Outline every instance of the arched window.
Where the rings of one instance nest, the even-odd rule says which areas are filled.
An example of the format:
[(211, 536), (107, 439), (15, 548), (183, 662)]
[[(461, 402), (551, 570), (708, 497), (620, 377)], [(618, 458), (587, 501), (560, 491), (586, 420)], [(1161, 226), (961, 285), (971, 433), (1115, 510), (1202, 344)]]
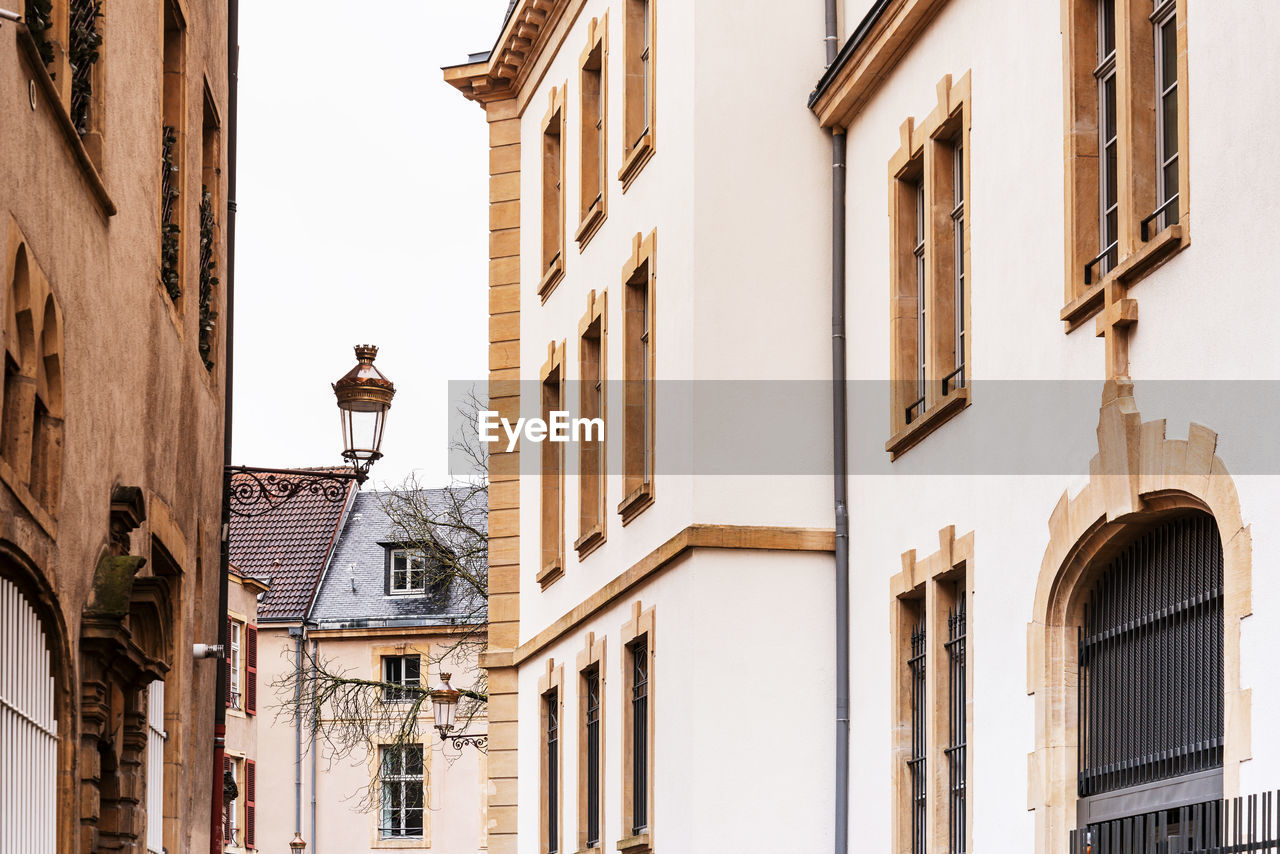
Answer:
[(31, 408), (34, 389), (31, 379), (34, 373), (34, 331), (30, 307), (31, 285), (30, 269), (25, 246), (20, 245), (17, 250), (7, 297), (4, 332), (4, 380), (3, 417), (0, 423), (0, 453), (20, 483), (26, 480), (30, 454)]
[(1079, 639), (1078, 738), (1079, 825), (1132, 814), (1212, 800), (1221, 796), (1224, 735), (1223, 550), (1216, 522), (1207, 513), (1191, 512), (1168, 518), (1112, 551), (1085, 596)]
[(33, 408), (31, 458), (29, 489), (34, 498), (52, 514), (56, 515), (59, 495), (63, 415), (62, 407), (61, 340), (59, 319), (53, 295), (46, 297), (41, 328), (39, 357), (36, 363), (35, 399)]
[(55, 715), (55, 686), (52, 674), (52, 658), (39, 617), (16, 585), (0, 576), (0, 851), (54, 854), (56, 847), (56, 812), (58, 739)]

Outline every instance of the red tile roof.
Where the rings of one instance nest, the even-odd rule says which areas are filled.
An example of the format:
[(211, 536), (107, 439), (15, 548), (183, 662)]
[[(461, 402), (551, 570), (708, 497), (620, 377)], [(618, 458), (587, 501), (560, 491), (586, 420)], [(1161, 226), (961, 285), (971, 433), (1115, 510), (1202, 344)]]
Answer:
[[(342, 485), (340, 496), (346, 500), (330, 501), (321, 491), (303, 489), (267, 512), (268, 500), (261, 497), (235, 503), (231, 523), (230, 559), (244, 574), (270, 581), (270, 590), (259, 605), (259, 618), (269, 620), (298, 620), (305, 616), (319, 578), (326, 564), (355, 489), (354, 481)], [(254, 475), (238, 473), (232, 477), (233, 494), (237, 487), (252, 496)], [(292, 469), (300, 474), (310, 472), (346, 472), (345, 468)], [(245, 511), (262, 514), (251, 516), (240, 515)]]

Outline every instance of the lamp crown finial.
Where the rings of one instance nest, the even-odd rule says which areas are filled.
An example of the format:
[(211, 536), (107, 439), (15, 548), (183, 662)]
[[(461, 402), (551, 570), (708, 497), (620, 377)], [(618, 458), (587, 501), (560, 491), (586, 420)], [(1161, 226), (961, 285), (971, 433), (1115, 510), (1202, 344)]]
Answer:
[(379, 347), (372, 345), (356, 345), (354, 349), (358, 361), (362, 364), (371, 364), (377, 356)]

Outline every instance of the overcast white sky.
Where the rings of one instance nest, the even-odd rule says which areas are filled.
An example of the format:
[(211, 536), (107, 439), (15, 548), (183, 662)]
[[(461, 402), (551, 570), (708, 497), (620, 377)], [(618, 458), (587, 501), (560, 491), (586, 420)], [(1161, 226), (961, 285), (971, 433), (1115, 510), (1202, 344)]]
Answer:
[(277, 467), (340, 464), (340, 422), (330, 384), (355, 364), (353, 345), (367, 343), (381, 347), (376, 364), (398, 387), (383, 445), (384, 459), (373, 468), (371, 484), (400, 483), (413, 470), (426, 486), (447, 482), (447, 381), (485, 379), (487, 359), (487, 134), (482, 110), (443, 82), (440, 67), (465, 61), (468, 53), (490, 49), (498, 33), (507, 0), (387, 0), (374, 4), (313, 0), (253, 0), (241, 4), (240, 104), (235, 336), (234, 463)]

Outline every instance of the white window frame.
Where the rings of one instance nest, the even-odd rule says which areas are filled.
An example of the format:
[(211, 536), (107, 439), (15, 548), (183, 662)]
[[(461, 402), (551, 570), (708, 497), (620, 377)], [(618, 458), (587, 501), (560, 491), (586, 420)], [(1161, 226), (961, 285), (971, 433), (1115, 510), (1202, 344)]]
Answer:
[[(391, 552), (390, 561), (388, 589), (391, 596), (422, 596), (427, 592), (427, 560), (425, 556), (406, 549), (396, 549)], [(422, 584), (417, 587), (410, 586), (414, 572), (418, 573)], [(404, 561), (404, 570), (398, 570), (396, 565), (399, 558)], [(403, 577), (404, 586), (397, 587), (397, 574)]]
[[(429, 755), (421, 744), (402, 745), (380, 745), (378, 773), (379, 782), (378, 837), (383, 840), (424, 839), (426, 831), (426, 760)], [(418, 833), (406, 830), (404, 818), (413, 808), (404, 806), (410, 786), (421, 786), (421, 806), (418, 810), (420, 819)], [(389, 820), (388, 791), (391, 786), (399, 788), (401, 808), (399, 826), (395, 828)], [(410, 751), (417, 751), (420, 756), (421, 775), (405, 774), (406, 759)], [(388, 755), (392, 751), (398, 752), (400, 756), (400, 774), (389, 773)]]
[[(403, 686), (402, 690), (397, 690), (385, 687), (383, 691), (383, 702), (410, 702), (416, 699), (419, 692), (404, 690), (408, 688), (421, 689), (422, 683), (421, 654), (402, 654), (400, 655), (385, 655), (381, 657), (381, 678), (383, 682)], [(418, 677), (416, 681), (408, 682), (406, 663), (409, 658), (417, 661)], [(389, 672), (392, 662), (399, 662), (400, 666), (399, 679), (394, 679)]]
[(244, 624), (233, 617), (230, 622), (231, 633), (229, 638), (230, 652), (230, 684), (229, 689), (231, 701), (231, 708), (238, 711), (243, 711), (244, 705), (242, 691), (241, 667), (242, 661), (242, 643)]

